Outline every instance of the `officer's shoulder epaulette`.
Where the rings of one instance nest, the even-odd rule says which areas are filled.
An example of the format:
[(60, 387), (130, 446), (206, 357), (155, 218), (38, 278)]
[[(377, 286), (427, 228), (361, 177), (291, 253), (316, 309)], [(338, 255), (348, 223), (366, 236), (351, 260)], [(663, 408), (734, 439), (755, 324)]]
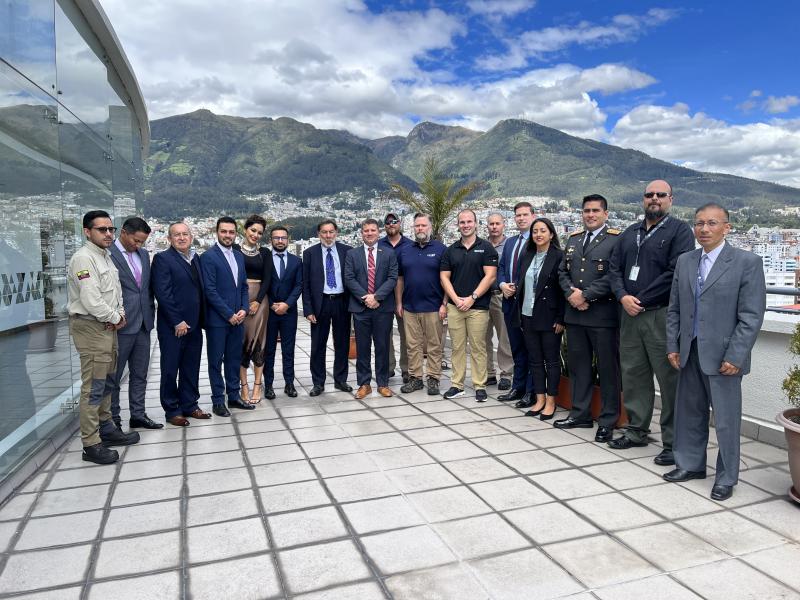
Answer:
[(585, 233), (585, 230), (581, 229), (580, 229), (570, 233), (570, 237), (575, 237), (573, 236), (581, 235)]
[(607, 234), (612, 235), (619, 235), (621, 234), (621, 230), (612, 228), (608, 228), (606, 231)]

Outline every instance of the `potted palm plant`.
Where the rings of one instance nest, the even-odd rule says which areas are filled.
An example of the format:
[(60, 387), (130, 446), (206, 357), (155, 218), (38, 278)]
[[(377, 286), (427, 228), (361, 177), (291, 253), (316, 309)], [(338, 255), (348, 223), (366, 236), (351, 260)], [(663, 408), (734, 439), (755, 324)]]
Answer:
[[(787, 443), (790, 471), (793, 484), (789, 491), (790, 497), (800, 504), (800, 365), (795, 364), (791, 368), (783, 382), (782, 386), (791, 406), (777, 415), (776, 420), (784, 429)], [(798, 323), (792, 335), (788, 351), (795, 356), (800, 356), (800, 323)]]

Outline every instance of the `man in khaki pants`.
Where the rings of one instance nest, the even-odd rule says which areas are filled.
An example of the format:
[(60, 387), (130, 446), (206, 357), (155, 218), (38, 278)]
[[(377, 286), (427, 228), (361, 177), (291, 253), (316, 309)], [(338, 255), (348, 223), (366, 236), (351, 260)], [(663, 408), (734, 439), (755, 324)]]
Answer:
[(417, 213), (414, 218), (414, 242), (404, 245), (397, 253), (399, 272), (398, 282), (395, 288), (397, 316), (403, 317), (404, 337), (408, 358), (409, 380), (401, 388), (402, 393), (412, 393), (423, 388), (423, 357), (427, 354), (427, 395), (438, 395), (442, 366), (443, 341), (442, 322), (447, 313), (439, 272), (441, 258), (447, 248), (440, 241), (431, 239), (432, 227), (430, 216), (423, 213)]
[(472, 209), (465, 209), (458, 213), (458, 225), (461, 238), (446, 249), (440, 265), (440, 275), (442, 286), (449, 300), (447, 309), (448, 326), (452, 343), (452, 368), (451, 387), (442, 395), (449, 399), (464, 395), (464, 382), (466, 371), (467, 339), (470, 346), (472, 380), (475, 390), (475, 397), (478, 402), (485, 402), (487, 398), (486, 387), (487, 374), (485, 337), (489, 319), (488, 314), (491, 296), (489, 290), (497, 275), (498, 255), (491, 243), (477, 236), (477, 217)]
[(83, 231), (88, 241), (71, 258), (68, 269), (68, 290), (70, 322), (70, 331), (81, 361), (80, 428), (83, 447), (83, 460), (100, 464), (116, 463), (120, 455), (114, 450), (108, 450), (108, 446), (136, 444), (140, 435), (136, 432), (124, 433), (114, 425), (111, 413), (111, 397), (116, 366), (117, 344), (117, 330), (126, 325), (119, 278), (108, 249), (114, 241), (115, 228), (108, 212), (96, 210), (86, 213), (83, 218)]

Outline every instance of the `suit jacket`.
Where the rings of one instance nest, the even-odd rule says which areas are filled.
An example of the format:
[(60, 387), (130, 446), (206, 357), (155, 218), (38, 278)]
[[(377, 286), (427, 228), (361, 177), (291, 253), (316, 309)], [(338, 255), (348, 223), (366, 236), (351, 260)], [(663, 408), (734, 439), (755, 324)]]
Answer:
[[(735, 248), (726, 243), (706, 278), (699, 300), (699, 320), (697, 347), (701, 368), (706, 375), (716, 375), (722, 362), (726, 361), (740, 368), (742, 375), (749, 373), (751, 351), (760, 330), (766, 307), (766, 288), (761, 258), (750, 252)], [(679, 256), (674, 274), (666, 320), (668, 353), (679, 352), (681, 365), (685, 366), (690, 352), (693, 335), (696, 281), (702, 249), (697, 249)]]
[[(565, 306), (566, 302), (559, 286), (558, 270), (564, 254), (562, 250), (551, 245), (545, 257), (537, 282), (534, 306), (532, 313), (534, 330), (551, 331), (555, 323), (564, 324)], [(535, 251), (523, 253), (519, 262), (519, 272), (517, 277), (514, 313), (512, 317), (512, 325), (521, 326), (522, 308), (526, 300), (525, 275), (535, 255)]]
[(228, 326), (230, 317), (241, 310), (249, 311), (249, 293), (243, 255), (238, 251), (234, 250), (234, 255), (238, 269), (237, 281), (234, 281), (231, 269), (221, 249), (216, 244), (200, 256), (200, 264), (203, 274), (204, 291), (207, 305), (206, 327), (221, 327)]
[(270, 281), (269, 296), (270, 305), (277, 302), (286, 302), (290, 307), (287, 313), (297, 313), (297, 302), (302, 292), (303, 286), (303, 268), (302, 261), (296, 256), (287, 252), (285, 257), (286, 263), (286, 267), (284, 277), (280, 279), (274, 265), (271, 251), (269, 254), (269, 260), (272, 265), (272, 269)]
[[(396, 306), (394, 291), (398, 276), (398, 266), (396, 256), (393, 250), (382, 248), (375, 245), (375, 298), (381, 303), (375, 311), (393, 313)], [(362, 299), (367, 293), (368, 277), (368, 268), (364, 245), (353, 248), (349, 251), (346, 258), (344, 272), (344, 282), (351, 295), (347, 309), (354, 314), (368, 310)]]
[(602, 231), (595, 235), (585, 253), (583, 249), (585, 230), (581, 230), (572, 234), (567, 241), (564, 257), (559, 267), (559, 283), (566, 299), (572, 294), (572, 286), (581, 289), (589, 305), (588, 310), (580, 311), (565, 302), (565, 323), (589, 327), (618, 327), (620, 305), (611, 290), (609, 273), (610, 257), (619, 237), (619, 230), (604, 227)]
[[(520, 234), (507, 238), (500, 254), (498, 265), (497, 278), (495, 283), (497, 287), (504, 283), (514, 283), (511, 272), (513, 264), (513, 252), (520, 235)], [(507, 298), (503, 297), (503, 302), (502, 307), (504, 313), (510, 313), (515, 307), (515, 297)], [(520, 252), (520, 263), (525, 251), (524, 244)]]
[(142, 327), (149, 332), (154, 328), (155, 309), (154, 299), (150, 284), (151, 272), (150, 258), (148, 251), (142, 248), (137, 251), (142, 266), (141, 279), (141, 288), (136, 282), (126, 257), (121, 253), (115, 244), (111, 244), (110, 251), (112, 260), (118, 271), (122, 292), (125, 315), (127, 322), (126, 326), (119, 330), (117, 334), (136, 334)]
[(173, 247), (154, 255), (151, 272), (151, 284), (155, 297), (158, 302), (157, 323), (158, 330), (164, 333), (174, 333), (175, 326), (184, 321), (193, 331), (203, 326), (201, 319), (204, 299), (202, 271), (199, 267), (199, 259), (196, 255), (194, 260), (198, 262), (198, 268), (195, 275), (191, 266)]
[[(323, 265), (322, 244), (315, 244), (304, 251), (302, 262), (303, 267), (302, 282), (303, 287), (302, 298), (304, 315), (319, 315), (322, 308), (323, 293), (326, 274)], [(349, 294), (347, 287), (344, 283), (344, 270), (346, 255), (352, 247), (337, 241), (335, 246), (339, 259), (339, 263), (341, 268), (342, 282), (345, 294)]]

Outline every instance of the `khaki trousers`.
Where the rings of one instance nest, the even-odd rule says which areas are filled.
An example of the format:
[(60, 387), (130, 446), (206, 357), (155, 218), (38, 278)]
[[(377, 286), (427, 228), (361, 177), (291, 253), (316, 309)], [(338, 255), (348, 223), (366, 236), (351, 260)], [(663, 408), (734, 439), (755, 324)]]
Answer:
[(467, 340), (470, 347), (472, 383), (475, 389), (485, 389), (487, 377), (487, 360), (485, 340), (489, 317), (488, 310), (471, 309), (465, 312), (459, 310), (452, 304), (448, 304), (448, 324), (452, 345), (452, 370), (451, 385), (456, 388), (463, 389), (466, 372), (467, 356)]
[[(492, 294), (489, 312), (489, 321), (486, 332), (487, 375), (491, 377), (499, 375), (499, 378), (511, 379), (513, 375), (514, 363), (502, 308), (502, 294)], [(494, 346), (493, 339), (495, 330), (497, 334), (498, 341), (497, 354), (497, 367), (499, 374), (495, 368), (494, 359)]]
[(111, 397), (114, 387), (114, 378), (116, 371), (117, 347), (117, 331), (105, 329), (104, 324), (94, 320), (72, 317), (69, 322), (72, 339), (80, 358), (82, 382), (80, 396), (80, 429), (83, 447), (91, 446), (101, 442), (99, 432), (101, 427), (113, 427), (111, 419)]
[(437, 312), (413, 313), (408, 311), (403, 311), (403, 318), (405, 337), (408, 359), (408, 371), (410, 375), (421, 380), (423, 379), (423, 364), (424, 356), (427, 352), (427, 376), (438, 381), (441, 377), (441, 364), (443, 353), (442, 323)]

